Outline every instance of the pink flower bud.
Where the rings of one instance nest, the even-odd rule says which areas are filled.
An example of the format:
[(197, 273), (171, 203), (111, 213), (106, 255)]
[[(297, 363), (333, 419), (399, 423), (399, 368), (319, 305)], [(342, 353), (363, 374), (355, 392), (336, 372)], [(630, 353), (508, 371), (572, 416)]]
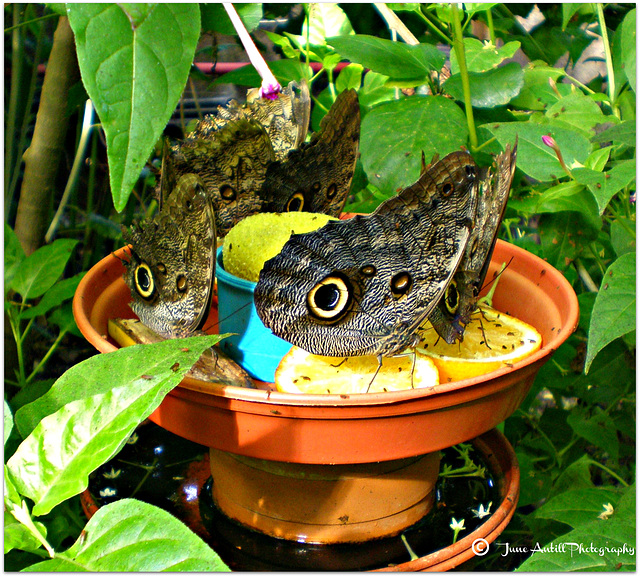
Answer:
[(549, 135), (543, 135), (542, 138), (543, 143), (547, 146), (553, 148), (557, 148), (557, 145), (554, 139)]

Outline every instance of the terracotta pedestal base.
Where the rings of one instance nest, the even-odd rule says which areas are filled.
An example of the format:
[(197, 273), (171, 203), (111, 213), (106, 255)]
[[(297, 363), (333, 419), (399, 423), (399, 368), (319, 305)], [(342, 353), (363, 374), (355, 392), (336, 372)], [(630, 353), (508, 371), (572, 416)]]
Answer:
[(434, 501), (434, 486), (437, 480), (440, 460), (439, 452), (412, 458), (377, 463), (348, 465), (309, 465), (262, 460), (211, 449), (210, 460), (213, 479), (213, 498), (219, 509), (226, 515), (244, 525), (270, 536), (301, 542), (325, 544), (359, 542), (396, 535), (422, 518), (430, 511)]

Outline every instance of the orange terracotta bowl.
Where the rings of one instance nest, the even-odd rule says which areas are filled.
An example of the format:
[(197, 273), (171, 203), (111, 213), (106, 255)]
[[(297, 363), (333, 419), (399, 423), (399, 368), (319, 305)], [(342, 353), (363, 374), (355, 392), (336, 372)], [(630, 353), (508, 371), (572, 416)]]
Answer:
[[(199, 381), (187, 378), (167, 396), (150, 418), (159, 425), (187, 439), (216, 449), (250, 457), (296, 463), (321, 464), (369, 463), (406, 458), (429, 453), (472, 439), (491, 429), (511, 415), (526, 396), (539, 369), (576, 328), (579, 314), (577, 298), (571, 286), (561, 273), (539, 257), (506, 242), (497, 241), (488, 278), (505, 262), (510, 263), (502, 275), (492, 302), (495, 307), (536, 327), (543, 337), (543, 346), (537, 353), (515, 364), (478, 377), (425, 389), (345, 396), (337, 395), (299, 395), (275, 392), (267, 383), (258, 383), (259, 389), (249, 389)], [(129, 306), (130, 292), (123, 279), (124, 267), (119, 259), (125, 249), (120, 249), (94, 266), (81, 281), (73, 302), (74, 315), (81, 332), (99, 351), (109, 353), (118, 347), (107, 335), (108, 318), (134, 318)], [(217, 300), (206, 325), (217, 327)]]

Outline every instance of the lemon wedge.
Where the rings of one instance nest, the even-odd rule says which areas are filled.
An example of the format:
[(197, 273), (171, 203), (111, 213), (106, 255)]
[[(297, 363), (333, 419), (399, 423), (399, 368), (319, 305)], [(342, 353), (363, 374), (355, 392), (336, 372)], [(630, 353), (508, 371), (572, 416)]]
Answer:
[(277, 390), (281, 392), (315, 394), (333, 394), (348, 395), (362, 393), (373, 393), (395, 391), (436, 386), (439, 382), (437, 368), (431, 359), (422, 352), (409, 352), (391, 357), (384, 357), (380, 366), (376, 356), (343, 357), (331, 357), (314, 355), (294, 346), (285, 356), (276, 370), (275, 383)]
[(419, 332), (421, 338), (416, 350), (432, 359), (438, 368), (441, 383), (447, 383), (473, 377), (490, 372), (504, 366), (508, 366), (529, 356), (542, 347), (542, 337), (536, 329), (525, 322), (489, 307), (481, 306), (473, 315), (464, 332), (464, 340), (460, 343), (448, 344), (438, 336), (430, 323), (426, 323)]

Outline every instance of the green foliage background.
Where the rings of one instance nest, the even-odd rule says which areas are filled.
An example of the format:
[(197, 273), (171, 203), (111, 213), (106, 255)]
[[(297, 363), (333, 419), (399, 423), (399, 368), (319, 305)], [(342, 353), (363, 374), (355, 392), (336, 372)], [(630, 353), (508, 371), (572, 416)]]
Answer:
[[(372, 5), (307, 4), (301, 29), (267, 35), (285, 57), (272, 65), (281, 84), (305, 76), (315, 89), (314, 128), (339, 92), (353, 86), (358, 90), (362, 114), (361, 157), (348, 209), (366, 213), (418, 177), (421, 155), (445, 154), (466, 145), (482, 165), (519, 136), (517, 171), (501, 236), (542, 257), (565, 274), (578, 294), (581, 310), (580, 326), (540, 372), (526, 400), (503, 427), (519, 458), (522, 488), (517, 515), (499, 539), (526, 552), (505, 559), (497, 548), (474, 562), (477, 569), (564, 570), (635, 569), (635, 556), (622, 549), (635, 543), (635, 189), (636, 11), (633, 5), (568, 4), (539, 6), (546, 20), (527, 32), (518, 22), (533, 6), (465, 3), (463, 10), (448, 4), (388, 4), (420, 40), (414, 45), (387, 39), (387, 31)], [(51, 4), (45, 9), (28, 7), (22, 22), (12, 22), (42, 41), (48, 16), (66, 15), (74, 32), (83, 87), (95, 106), (106, 145), (113, 207), (122, 214), (88, 204), (82, 220), (74, 217), (59, 239), (26, 257), (12, 228), (5, 222), (5, 313), (18, 356), (16, 374), (5, 374), (5, 553), (12, 566), (40, 570), (223, 570), (219, 557), (183, 525), (158, 508), (130, 499), (106, 506), (84, 527), (75, 496), (87, 486), (88, 474), (116, 453), (134, 429), (158, 404), (215, 338), (199, 337), (128, 349), (82, 361), (57, 379), (43, 377), (45, 367), (65, 338), (77, 333), (69, 302), (83, 273), (68, 274), (71, 256), (82, 241), (84, 271), (108, 242), (120, 242), (119, 223), (142, 211), (137, 200), (155, 183), (146, 165), (191, 75), (201, 74), (191, 66), (202, 30), (230, 34), (233, 30), (220, 5), (174, 4)], [(602, 38), (606, 78), (597, 77), (585, 85), (556, 63), (563, 54), (575, 65), (596, 34)], [(30, 338), (39, 326), (45, 326), (51, 341), (28, 372)], [(215, 82), (255, 86), (261, 81), (251, 66), (220, 76)], [(271, 5), (249, 4), (236, 6), (251, 31)], [(594, 544), (597, 552), (559, 556), (552, 547), (566, 542)], [(452, 76), (445, 79), (441, 71), (446, 58), (436, 44), (450, 48)], [(5, 173), (5, 205), (17, 180), (19, 173)], [(483, 24), (489, 40), (475, 37), (472, 24)], [(101, 535), (108, 534), (110, 547), (96, 546)], [(17, 146), (25, 146), (28, 132), (23, 126)], [(10, 130), (21, 123), (10, 116), (6, 123)], [(92, 164), (89, 183), (95, 186), (96, 172)], [(351, 63), (338, 71), (343, 58)], [(20, 169), (11, 161), (7, 170)]]

